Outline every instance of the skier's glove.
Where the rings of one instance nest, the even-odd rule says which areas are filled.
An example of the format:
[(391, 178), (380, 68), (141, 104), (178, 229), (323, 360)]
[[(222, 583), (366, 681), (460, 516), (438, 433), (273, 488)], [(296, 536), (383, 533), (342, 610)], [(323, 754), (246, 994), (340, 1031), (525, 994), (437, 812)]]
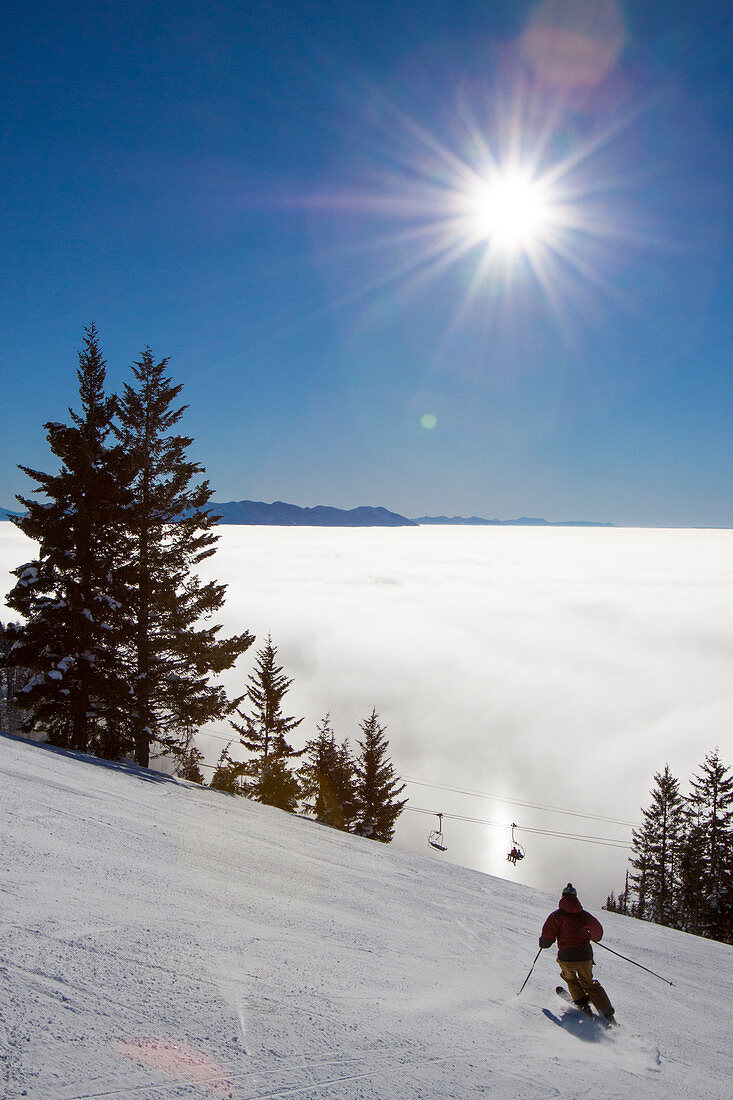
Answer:
[(539, 947), (542, 949), (546, 949), (551, 946), (553, 941), (548, 940), (540, 936), (539, 941)]

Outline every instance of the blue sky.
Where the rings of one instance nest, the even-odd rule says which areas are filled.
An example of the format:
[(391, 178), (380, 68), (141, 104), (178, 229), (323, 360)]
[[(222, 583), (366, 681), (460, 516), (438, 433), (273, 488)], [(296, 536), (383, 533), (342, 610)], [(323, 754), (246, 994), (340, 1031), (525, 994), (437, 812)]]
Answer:
[[(733, 16), (716, 3), (617, 3), (613, 0), (375, 3), (30, 3), (6, 15), (0, 58), (2, 108), (0, 505), (29, 486), (15, 464), (50, 465), (41, 424), (76, 403), (76, 353), (89, 320), (99, 328), (113, 389), (146, 344), (167, 357), (190, 405), (185, 424), (220, 500), (248, 498), (337, 505), (380, 504), (406, 514), (535, 515), (657, 525), (733, 525), (730, 364), (733, 239), (730, 216), (733, 119)], [(549, 187), (551, 213), (534, 236), (504, 252), (459, 219), (469, 183), (510, 165)]]

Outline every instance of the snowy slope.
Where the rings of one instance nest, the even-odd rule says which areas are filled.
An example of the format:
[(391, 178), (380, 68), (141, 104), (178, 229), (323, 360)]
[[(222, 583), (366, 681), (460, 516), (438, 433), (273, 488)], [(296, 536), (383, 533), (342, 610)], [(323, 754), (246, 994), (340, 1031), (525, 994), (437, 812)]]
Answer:
[(564, 1007), (553, 991), (558, 976), (553, 952), (543, 952), (522, 996), (516, 995), (536, 952), (540, 925), (557, 898), (472, 871), (342, 834), (240, 798), (0, 737), (1, 916), (0, 1087), (3, 1096), (66, 1100), (96, 1097), (274, 1097), (449, 1100), (486, 1096), (532, 1100), (548, 1097), (637, 1098), (729, 1098), (733, 1079), (731, 947), (602, 913), (608, 945), (676, 981), (675, 989), (599, 949), (597, 972), (615, 1004), (622, 1027), (616, 1031), (559, 1021)]

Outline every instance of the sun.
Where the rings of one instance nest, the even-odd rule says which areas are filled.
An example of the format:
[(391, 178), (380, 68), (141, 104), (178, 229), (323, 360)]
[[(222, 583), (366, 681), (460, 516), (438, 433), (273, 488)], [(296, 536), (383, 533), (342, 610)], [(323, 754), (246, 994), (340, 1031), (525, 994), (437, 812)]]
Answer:
[(486, 242), (504, 251), (529, 250), (545, 236), (552, 222), (552, 202), (547, 186), (539, 179), (519, 170), (497, 171), (488, 179), (480, 178), (473, 183), (464, 198), (467, 233), (478, 242)]
[(613, 117), (584, 136), (580, 124), (568, 132), (561, 102), (536, 98), (535, 90), (519, 80), (508, 90), (500, 88), (495, 101), (472, 103), (468, 91), (453, 116), (435, 128), (381, 99), (380, 128), (384, 127), (383, 146), (359, 189), (338, 191), (313, 200), (324, 206), (370, 217), (367, 230), (354, 247), (363, 257), (380, 257), (365, 284), (355, 286), (348, 299), (380, 294), (406, 301), (453, 271), (457, 277), (454, 319), (448, 332), (461, 331), (472, 313), (486, 326), (501, 317), (509, 319), (537, 288), (560, 323), (569, 327), (575, 317), (574, 302), (587, 300), (589, 293), (603, 283), (604, 269), (615, 242), (628, 236), (619, 199), (621, 184), (615, 159), (605, 159), (627, 121)]

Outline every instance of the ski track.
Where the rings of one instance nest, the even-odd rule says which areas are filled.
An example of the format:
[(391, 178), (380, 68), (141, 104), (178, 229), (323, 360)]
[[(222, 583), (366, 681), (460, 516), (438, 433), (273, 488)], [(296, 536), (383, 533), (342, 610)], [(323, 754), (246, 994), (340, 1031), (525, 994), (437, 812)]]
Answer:
[(598, 976), (610, 992), (621, 1027), (609, 1032), (586, 1020), (597, 1033), (590, 1042), (557, 1012), (557, 967), (551, 952), (543, 953), (521, 998), (516, 993), (535, 954), (538, 929), (557, 900), (518, 885), (316, 827), (310, 822), (175, 781), (144, 782), (134, 768), (114, 768), (0, 736), (0, 804), (2, 901), (0, 962), (0, 1081), (3, 1100), (93, 1100), (105, 1097), (262, 1100), (300, 1096), (317, 1100), (470, 1100), (486, 1095), (508, 1100), (550, 1100), (561, 1097), (728, 1100), (733, 1067), (729, 1046), (733, 991), (729, 947), (604, 913), (608, 944), (676, 979), (674, 992), (618, 959), (597, 959)]

